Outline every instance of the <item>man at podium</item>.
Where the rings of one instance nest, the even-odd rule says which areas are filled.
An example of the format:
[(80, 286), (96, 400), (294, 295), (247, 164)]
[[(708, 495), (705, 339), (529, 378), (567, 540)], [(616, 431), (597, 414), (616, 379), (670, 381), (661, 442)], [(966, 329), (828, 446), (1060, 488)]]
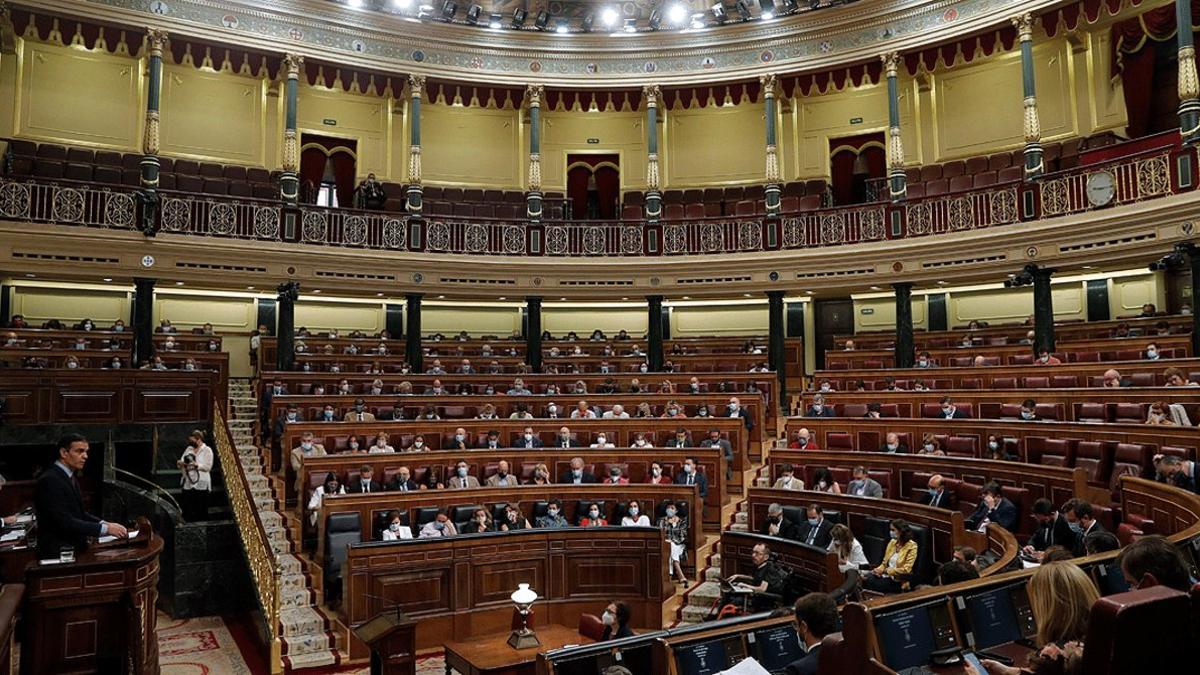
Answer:
[(77, 473), (82, 470), (88, 458), (89, 443), (83, 435), (70, 433), (61, 437), (58, 443), (57, 458), (53, 465), (44, 470), (38, 478), (35, 491), (35, 508), (38, 532), (37, 555), (39, 559), (57, 559), (64, 547), (78, 551), (86, 548), (89, 538), (107, 535), (125, 539), (128, 534), (127, 529), (119, 523), (109, 523), (85, 511)]

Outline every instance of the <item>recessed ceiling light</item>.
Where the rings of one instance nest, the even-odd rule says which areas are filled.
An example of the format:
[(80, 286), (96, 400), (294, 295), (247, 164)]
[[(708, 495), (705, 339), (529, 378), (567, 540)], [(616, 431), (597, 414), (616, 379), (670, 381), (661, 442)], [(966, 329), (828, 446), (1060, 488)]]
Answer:
[(247, 286), (246, 289), (249, 290), (255, 290), (256, 287), (254, 286)]
[(174, 283), (176, 284), (174, 285), (181, 286), (185, 285), (185, 282), (182, 281), (178, 281)]
[(27, 273), (26, 272), (25, 277), (30, 278), (35, 278), (36, 276), (36, 274), (32, 273)]
[(1085, 265), (1081, 267), (1083, 268), (1081, 269), (1089, 270), (1094, 269), (1094, 266), (1090, 265)]
[(814, 291), (812, 290), (806, 290), (805, 293), (809, 295), (815, 294), (814, 293)]
[(376, 293), (377, 297), (383, 297), (385, 293), (381, 292)]
[(111, 278), (105, 277), (107, 278), (103, 278), (102, 281), (107, 282), (111, 282), (114, 280)]
[(323, 291), (320, 289), (314, 289), (312, 292), (315, 294), (319, 294)]
[(689, 300), (690, 298), (690, 296), (682, 296), (682, 300)]
[(936, 282), (938, 285), (942, 285), (942, 286), (946, 285), (947, 282), (943, 280), (940, 280)]
[(625, 296), (621, 298), (623, 301), (627, 301), (630, 299), (626, 296)]
[(747, 298), (751, 298), (753, 294), (749, 293), (745, 293), (744, 292), (743, 297)]
[(566, 301), (567, 299), (566, 297), (562, 297), (561, 296), (560, 301)]
[(445, 295), (438, 295), (437, 298), (440, 299), (444, 299), (445, 297)]
[(504, 296), (502, 296), (498, 298), (498, 300), (503, 301), (507, 300), (508, 299)]
[(881, 290), (881, 287), (874, 285), (872, 286), (870, 286), (870, 290), (874, 291), (878, 291)]

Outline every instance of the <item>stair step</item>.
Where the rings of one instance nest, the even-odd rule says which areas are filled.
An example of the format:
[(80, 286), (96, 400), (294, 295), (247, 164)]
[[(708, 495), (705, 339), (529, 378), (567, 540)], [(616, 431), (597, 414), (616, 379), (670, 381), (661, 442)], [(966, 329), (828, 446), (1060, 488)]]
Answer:
[(730, 531), (744, 532), (748, 532), (749, 528), (747, 524), (743, 523), (735, 523), (729, 526)]
[(743, 511), (735, 513), (734, 518), (735, 524), (748, 525), (749, 519), (749, 514)]
[(719, 582), (721, 578), (721, 570), (719, 566), (713, 566), (706, 569), (704, 575), (705, 581), (712, 582)]
[(337, 664), (337, 657), (330, 651), (325, 652), (317, 652), (284, 657), (288, 664), (288, 672), (292, 672), (301, 671), (307, 669), (326, 668)]

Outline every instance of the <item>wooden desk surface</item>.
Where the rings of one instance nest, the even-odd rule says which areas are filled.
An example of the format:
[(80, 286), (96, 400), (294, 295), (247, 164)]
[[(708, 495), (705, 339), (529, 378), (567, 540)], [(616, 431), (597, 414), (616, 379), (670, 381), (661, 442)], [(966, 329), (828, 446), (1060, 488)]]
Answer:
[(520, 650), (514, 649), (506, 644), (511, 632), (489, 634), (467, 641), (448, 642), (444, 644), (447, 673), (452, 668), (465, 675), (484, 675), (501, 672), (526, 672), (533, 673), (537, 654), (569, 645), (588, 644), (591, 640), (581, 635), (576, 629), (556, 624), (537, 626), (535, 621), (534, 629), (541, 646)]

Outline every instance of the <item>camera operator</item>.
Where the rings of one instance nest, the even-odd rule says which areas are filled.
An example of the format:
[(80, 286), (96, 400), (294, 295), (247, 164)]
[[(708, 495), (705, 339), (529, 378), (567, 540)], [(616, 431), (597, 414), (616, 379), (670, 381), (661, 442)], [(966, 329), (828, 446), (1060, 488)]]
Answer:
[(181, 481), (182, 491), (180, 500), (184, 518), (188, 522), (197, 522), (207, 519), (209, 497), (212, 489), (211, 472), (214, 460), (213, 450), (204, 443), (205, 433), (201, 430), (195, 430), (188, 436), (188, 445), (177, 465), (182, 470)]

